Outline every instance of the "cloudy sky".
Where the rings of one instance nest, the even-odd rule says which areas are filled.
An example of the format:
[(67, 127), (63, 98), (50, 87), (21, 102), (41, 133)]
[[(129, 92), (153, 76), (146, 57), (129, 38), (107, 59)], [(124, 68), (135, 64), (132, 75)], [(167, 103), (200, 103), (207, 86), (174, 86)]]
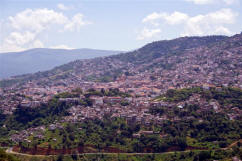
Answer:
[(171, 39), (182, 36), (223, 35), (233, 35), (242, 31), (242, 0), (65, 0), (61, 1), (53, 0), (0, 0), (0, 52), (5, 52), (20, 51), (32, 48), (64, 48), (68, 49), (75, 48), (87, 48), (117, 50), (132, 50), (138, 48), (147, 43), (158, 40)]

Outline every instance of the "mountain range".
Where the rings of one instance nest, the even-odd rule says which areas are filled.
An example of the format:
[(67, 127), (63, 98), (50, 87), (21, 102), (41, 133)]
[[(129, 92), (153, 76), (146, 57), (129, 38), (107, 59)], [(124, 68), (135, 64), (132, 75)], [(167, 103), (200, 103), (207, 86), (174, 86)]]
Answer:
[(72, 61), (80, 59), (88, 59), (97, 57), (108, 56), (122, 52), (120, 51), (102, 50), (88, 49), (82, 48), (84, 49), (74, 49), (70, 50), (64, 49), (58, 49), (38, 48), (34, 48), (36, 49), (32, 49), (21, 52), (1, 53), (0, 54), (0, 78), (7, 78), (16, 75), (18, 75), (30, 73), (36, 73), (34, 72), (49, 70), (55, 67), (69, 62)]
[[(14, 76), (9, 79), (3, 79), (0, 83), (0, 145), (11, 146), (7, 151), (35, 155), (64, 155), (90, 153), (135, 153), (146, 154), (164, 153), (159, 155), (175, 154), (179, 159), (163, 159), (167, 160), (212, 160), (219, 160), (239, 156), (241, 150), (242, 100), (242, 33), (230, 37), (222, 36), (188, 37), (183, 37), (171, 40), (165, 40), (150, 43), (134, 51), (103, 57), (88, 59), (76, 60), (43, 72)], [(141, 160), (151, 159), (147, 157)]]
[(115, 81), (123, 75), (127, 78), (124, 80), (128, 81), (135, 78), (137, 80), (151, 77), (157, 85), (164, 86), (165, 89), (170, 86), (175, 87), (183, 87), (189, 85), (205, 84), (222, 85), (228, 85), (241, 86), (242, 72), (242, 34), (238, 34), (230, 37), (222, 36), (188, 37), (183, 37), (172, 40), (164, 40), (150, 43), (141, 48), (134, 51), (110, 56), (83, 60), (77, 60), (60, 66), (48, 71), (18, 76), (14, 77), (10, 80), (5, 80), (0, 82), (1, 86), (6, 86), (14, 84), (17, 82), (33, 81), (53, 85), (65, 81), (67, 85), (74, 84), (80, 81), (106, 82)]

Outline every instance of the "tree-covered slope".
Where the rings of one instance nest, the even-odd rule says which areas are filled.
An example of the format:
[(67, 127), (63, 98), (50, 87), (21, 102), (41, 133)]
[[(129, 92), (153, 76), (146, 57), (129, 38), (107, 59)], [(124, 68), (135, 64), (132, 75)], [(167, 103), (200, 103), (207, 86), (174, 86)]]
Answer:
[(74, 49), (70, 50), (62, 49), (55, 49), (39, 48), (35, 48), (37, 49), (33, 49), (25, 51), (20, 52), (4, 53), (0, 53), (0, 79), (5, 78), (12, 76), (25, 74), (39, 72), (37, 71), (42, 71), (49, 70), (57, 66), (64, 65), (62, 64), (68, 63), (71, 61), (82, 59), (88, 59), (97, 57), (108, 56), (120, 53), (120, 51), (99, 50), (89, 49)]
[[(242, 62), (241, 54), (242, 52), (242, 35), (238, 34), (231, 37), (219, 36), (195, 37), (185, 37), (172, 40), (159, 41), (151, 43), (137, 50), (130, 52), (102, 58), (97, 58), (85, 60), (79, 60), (71, 62), (48, 71), (14, 77), (13, 79), (0, 81), (0, 86), (10, 86), (18, 82), (25, 82), (31, 80), (33, 81), (46, 82), (50, 83), (54, 81), (65, 80), (70, 82), (73, 81), (113, 81), (121, 75), (123, 74), (130, 75), (135, 75), (138, 73), (147, 71), (152, 72), (161, 77), (166, 74), (163, 72), (169, 72), (172, 77), (177, 73), (179, 74), (178, 78), (183, 77), (182, 73), (190, 73), (191, 77), (188, 81), (195, 82), (200, 81), (199, 77), (203, 78), (207, 78), (210, 80), (200, 80), (204, 83), (215, 79), (215, 83), (225, 76), (234, 77), (234, 80), (222, 79), (222, 84), (238, 84), (240, 79)], [(205, 77), (211, 75), (212, 78)]]

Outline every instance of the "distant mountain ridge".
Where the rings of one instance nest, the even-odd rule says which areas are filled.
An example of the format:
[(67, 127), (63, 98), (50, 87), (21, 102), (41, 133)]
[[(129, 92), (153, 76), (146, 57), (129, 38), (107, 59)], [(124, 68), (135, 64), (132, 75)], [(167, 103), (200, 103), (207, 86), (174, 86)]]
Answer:
[(2, 53), (0, 53), (0, 79), (3, 78), (7, 78), (11, 76), (24, 74), (31, 73), (36, 73), (34, 72), (49, 70), (55, 67), (75, 60), (82, 59), (88, 59), (98, 57), (108, 56), (120, 53), (122, 51), (101, 50), (89, 49), (85, 48), (79, 49), (69, 49), (71, 50), (63, 49), (58, 49), (38, 48), (34, 48), (36, 49), (32, 49), (20, 52)]
[(242, 34), (238, 34), (230, 37), (224, 36), (185, 37), (177, 38), (178, 39), (158, 41), (150, 43), (134, 51), (119, 54), (106, 57), (75, 61), (56, 67), (53, 69), (48, 71), (31, 74), (17, 76), (10, 80), (0, 81), (0, 86), (4, 87), (19, 83), (24, 83), (27, 81), (32, 81), (39, 84), (43, 84), (51, 86), (55, 86), (57, 84), (63, 84), (67, 85), (74, 84), (81, 81), (91, 81), (106, 82), (115, 81), (124, 75), (126, 76), (126, 82), (150, 78), (155, 79), (153, 83), (165, 89), (171, 87), (181, 88), (186, 86), (202, 84), (224, 85), (241, 86), (242, 78)]

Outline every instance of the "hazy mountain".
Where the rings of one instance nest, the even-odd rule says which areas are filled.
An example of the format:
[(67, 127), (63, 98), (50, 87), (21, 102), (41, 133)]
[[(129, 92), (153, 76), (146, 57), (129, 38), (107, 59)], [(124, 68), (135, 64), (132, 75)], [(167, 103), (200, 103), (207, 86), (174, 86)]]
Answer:
[(35, 48), (37, 49), (33, 49), (21, 52), (1, 53), (0, 54), (0, 78), (6, 78), (11, 76), (24, 74), (37, 72), (40, 71), (48, 70), (56, 66), (57, 66), (79, 59), (86, 59), (98, 57), (107, 56), (115, 54), (120, 53), (120, 51), (99, 50), (89, 49), (75, 49), (71, 50), (61, 49), (53, 49), (39, 48)]
[(162, 87), (166, 88), (170, 86), (182, 87), (188, 84), (193, 85), (210, 83), (208, 84), (226, 84), (240, 86), (242, 75), (241, 71), (242, 65), (242, 34), (238, 34), (230, 37), (222, 36), (188, 37), (184, 37), (171, 40), (158, 41), (148, 44), (137, 50), (108, 57), (74, 61), (57, 67), (48, 71), (25, 75), (17, 76), (10, 80), (5, 80), (0, 82), (0, 86), (8, 86), (19, 82), (23, 83), (30, 80), (40, 83), (52, 86), (53, 84), (63, 83), (63, 79), (67, 84), (74, 83), (81, 81), (99, 81), (103, 82), (114, 81), (122, 75), (131, 76), (135, 76), (135, 78), (127, 77), (126, 80), (131, 79), (138, 80), (151, 77), (157, 81), (156, 84), (161, 84)]

